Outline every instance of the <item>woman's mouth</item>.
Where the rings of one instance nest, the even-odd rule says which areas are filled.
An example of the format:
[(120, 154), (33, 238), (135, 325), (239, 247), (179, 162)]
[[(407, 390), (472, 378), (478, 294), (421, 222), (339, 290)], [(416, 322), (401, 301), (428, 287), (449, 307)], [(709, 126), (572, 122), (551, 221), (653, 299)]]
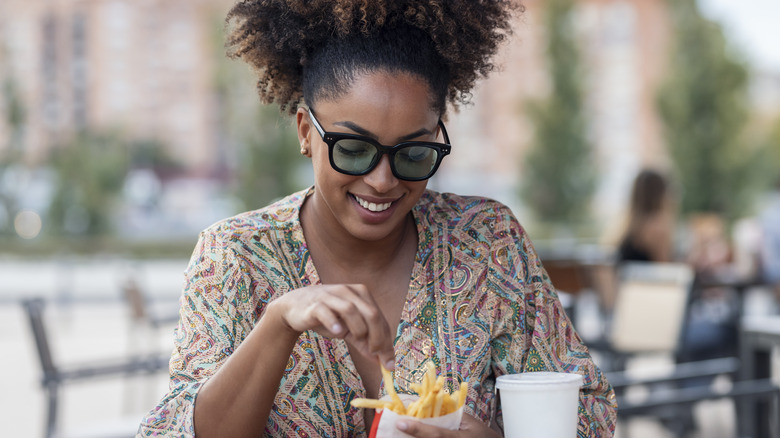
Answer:
[(387, 210), (392, 204), (392, 202), (380, 203), (375, 203), (367, 201), (357, 196), (353, 195), (353, 196), (360, 206), (372, 212), (381, 212)]

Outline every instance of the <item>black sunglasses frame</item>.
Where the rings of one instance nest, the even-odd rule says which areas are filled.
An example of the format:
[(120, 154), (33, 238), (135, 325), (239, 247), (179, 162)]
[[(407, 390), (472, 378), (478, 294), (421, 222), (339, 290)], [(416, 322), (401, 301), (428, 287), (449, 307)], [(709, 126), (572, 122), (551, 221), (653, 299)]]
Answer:
[[(308, 112), (311, 120), (322, 139), (328, 145), (329, 151), (329, 160), (332, 168), (340, 173), (355, 176), (365, 175), (375, 169), (384, 154), (389, 155), (389, 160), (391, 171), (396, 178), (407, 181), (420, 181), (428, 179), (433, 176), (438, 169), (444, 157), (451, 152), (451, 146), (445, 126), (441, 120), (438, 121), (438, 125), (441, 129), (445, 143), (414, 141), (403, 142), (393, 146), (386, 146), (369, 137), (353, 134), (346, 133), (328, 132), (324, 130), (314, 114), (313, 110), (309, 107)], [(333, 149), (338, 140), (349, 139), (363, 141), (372, 145), (379, 151), (365, 170), (356, 172), (344, 170), (336, 166), (333, 157)], [(437, 151), (437, 160), (429, 173), (421, 177), (407, 177), (399, 174), (395, 168), (394, 159), (395, 153), (404, 148), (414, 146), (431, 148)]]

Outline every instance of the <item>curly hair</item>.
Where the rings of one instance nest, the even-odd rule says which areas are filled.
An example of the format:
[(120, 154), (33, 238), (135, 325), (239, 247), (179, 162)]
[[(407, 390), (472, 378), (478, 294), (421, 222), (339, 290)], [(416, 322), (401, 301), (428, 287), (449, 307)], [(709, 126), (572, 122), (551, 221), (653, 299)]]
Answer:
[(245, 0), (233, 6), (226, 18), (228, 32), (226, 44), (229, 58), (245, 60), (259, 75), (257, 86), (261, 101), (266, 104), (277, 103), (282, 111), (294, 114), (301, 102), (310, 105), (319, 98), (334, 98), (346, 90), (356, 74), (380, 70), (409, 72), (428, 81), (435, 100), (433, 106), (443, 114), (449, 101), (454, 107), (469, 102), (474, 83), (496, 69), (491, 59), (500, 44), (511, 32), (511, 19), (514, 12), (522, 12), (525, 8), (515, 0)]

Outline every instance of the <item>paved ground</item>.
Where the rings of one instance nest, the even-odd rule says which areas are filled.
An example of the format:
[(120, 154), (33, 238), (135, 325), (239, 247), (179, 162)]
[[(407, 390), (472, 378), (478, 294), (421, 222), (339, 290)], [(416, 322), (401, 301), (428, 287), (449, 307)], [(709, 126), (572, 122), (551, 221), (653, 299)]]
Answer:
[[(127, 308), (117, 297), (116, 287), (118, 277), (106, 277), (105, 294), (101, 300), (100, 289), (94, 285), (90, 296), (69, 295), (72, 303), (48, 306), (47, 321), (52, 331), (51, 346), (59, 363), (80, 363), (100, 360), (139, 351), (170, 351), (172, 327), (165, 327), (154, 333), (131, 322)], [(0, 295), (0, 351), (2, 351), (0, 389), (0, 437), (38, 438), (42, 436), (45, 407), (44, 394), (38, 383), (41, 373), (32, 337), (24, 314), (17, 302), (20, 295), (9, 294), (5, 288)], [(65, 430), (87, 430), (96, 423), (137, 424), (143, 414), (156, 403), (166, 390), (166, 377), (163, 373), (151, 376), (125, 379), (109, 379), (71, 384), (64, 389), (61, 399), (61, 422)], [(730, 402), (720, 401), (697, 405), (696, 415), (700, 428), (697, 438), (730, 438), (734, 436), (735, 413)], [(180, 280), (184, 262), (179, 263), (171, 262), (166, 271), (147, 277), (148, 283), (158, 286), (154, 296), (162, 306), (174, 304), (179, 287), (161, 286), (174, 284)], [(650, 420), (636, 421), (618, 426), (618, 436), (622, 438), (665, 438), (670, 436), (660, 425)], [(35, 288), (23, 282), (16, 282), (27, 288), (21, 291), (23, 296), (33, 294)], [(582, 321), (583, 329), (594, 323), (586, 317)], [(56, 280), (45, 276), (46, 284), (55, 284)], [(17, 266), (17, 271), (23, 271), (29, 267)], [(50, 293), (49, 299), (63, 296)]]
[[(93, 363), (144, 349), (170, 350), (162, 345), (170, 342), (171, 335), (146, 333), (131, 326), (125, 308), (118, 304), (81, 304), (67, 308), (50, 308), (47, 317), (51, 330), (51, 347), (58, 363), (69, 364)], [(43, 436), (45, 405), (44, 393), (39, 384), (41, 373), (40, 365), (26, 318), (20, 306), (4, 305), (0, 307), (0, 349), (4, 357), (1, 363), (3, 377), (0, 381), (0, 410), (3, 420), (0, 424), (0, 437), (36, 438)], [(126, 418), (137, 424), (145, 411), (152, 407), (166, 389), (165, 374), (121, 379), (111, 378), (68, 384), (62, 392), (60, 402), (60, 418), (65, 430), (85, 431), (97, 423), (122, 421)], [(161, 331), (171, 332), (169, 327)]]

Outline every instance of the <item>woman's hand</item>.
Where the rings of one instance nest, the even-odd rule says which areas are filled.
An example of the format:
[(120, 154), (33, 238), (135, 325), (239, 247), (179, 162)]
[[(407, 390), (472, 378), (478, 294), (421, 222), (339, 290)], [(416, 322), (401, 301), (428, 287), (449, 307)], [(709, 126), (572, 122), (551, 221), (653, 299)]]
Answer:
[(302, 288), (289, 293), (272, 302), (268, 309), (279, 313), (282, 322), (291, 331), (298, 334), (307, 330), (312, 330), (326, 337), (345, 339), (365, 355), (375, 357), (388, 369), (394, 369), (394, 355), (392, 337), (390, 327), (366, 287), (360, 284), (317, 285)]
[(398, 421), (397, 428), (405, 433), (414, 437), (423, 438), (467, 437), (492, 437), (501, 438), (500, 434), (478, 419), (467, 414), (463, 414), (462, 421), (459, 430), (448, 430), (428, 425), (415, 421)]

